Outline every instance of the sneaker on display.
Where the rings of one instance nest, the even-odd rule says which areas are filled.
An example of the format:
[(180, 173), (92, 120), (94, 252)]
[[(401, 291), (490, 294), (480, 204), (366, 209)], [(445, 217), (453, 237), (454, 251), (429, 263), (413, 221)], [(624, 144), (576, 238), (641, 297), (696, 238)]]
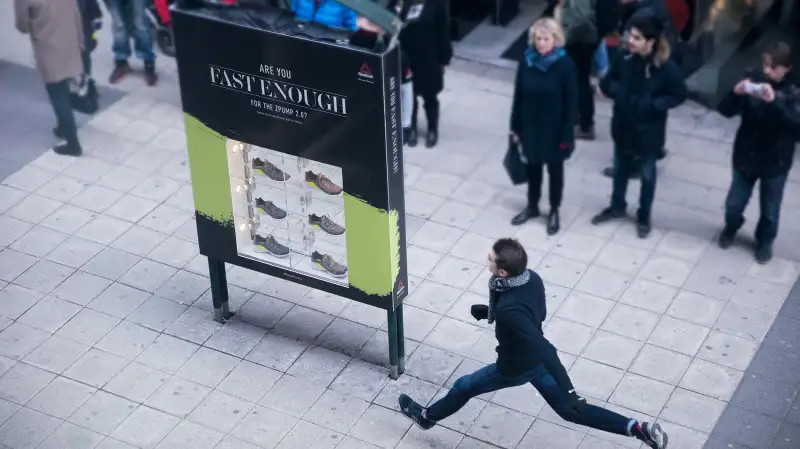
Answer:
[(341, 235), (345, 232), (345, 228), (331, 220), (329, 216), (325, 215), (320, 216), (313, 214), (309, 214), (309, 224), (324, 231), (325, 232), (331, 235)]
[(276, 257), (285, 257), (289, 255), (290, 251), (289, 247), (278, 242), (272, 235), (268, 235), (266, 238), (260, 235), (256, 235), (253, 240), (256, 252), (264, 253), (268, 253)]
[(347, 266), (337, 262), (329, 254), (322, 254), (318, 251), (314, 251), (311, 256), (311, 258), (315, 268), (319, 270), (323, 270), (335, 277), (344, 277), (347, 273)]
[(331, 181), (328, 177), (321, 173), (316, 174), (311, 171), (307, 171), (305, 175), (305, 180), (309, 185), (318, 189), (329, 195), (337, 195), (342, 192), (342, 188)]
[(274, 219), (279, 220), (285, 219), (287, 215), (286, 211), (282, 209), (277, 206), (271, 201), (266, 201), (262, 198), (257, 198), (255, 201), (256, 207), (259, 211), (269, 216)]
[(284, 182), (288, 180), (291, 176), (267, 160), (263, 160), (259, 158), (255, 158), (252, 162), (252, 168), (257, 172), (275, 181)]

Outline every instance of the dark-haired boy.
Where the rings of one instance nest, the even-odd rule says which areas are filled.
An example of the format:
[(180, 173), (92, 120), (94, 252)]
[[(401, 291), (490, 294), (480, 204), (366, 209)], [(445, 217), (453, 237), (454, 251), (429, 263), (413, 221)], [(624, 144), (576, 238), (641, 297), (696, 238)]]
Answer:
[(424, 430), (430, 429), (438, 422), (454, 414), (472, 398), (482, 394), (520, 385), (530, 382), (559, 416), (567, 421), (612, 433), (634, 437), (644, 442), (650, 448), (663, 449), (667, 447), (668, 437), (658, 424), (643, 423), (588, 403), (575, 390), (565, 368), (559, 360), (556, 349), (543, 335), (542, 323), (546, 315), (546, 305), (543, 281), (536, 273), (527, 268), (527, 253), (517, 240), (505, 238), (495, 242), (488, 255), (488, 268), (492, 275), (489, 282), (490, 297), (488, 305), (478, 304), (471, 306), (471, 314), (477, 320), (488, 319), (488, 323), (495, 323), (498, 358), (496, 362), (458, 379), (445, 397), (425, 408), (402, 393), (398, 400), (402, 413)]

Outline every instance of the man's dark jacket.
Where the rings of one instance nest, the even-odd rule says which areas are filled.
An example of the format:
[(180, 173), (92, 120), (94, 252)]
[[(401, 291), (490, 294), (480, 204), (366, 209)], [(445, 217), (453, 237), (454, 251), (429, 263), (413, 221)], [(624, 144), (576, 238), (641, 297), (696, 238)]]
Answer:
[(498, 355), (497, 364), (499, 372), (505, 377), (513, 377), (529, 373), (542, 363), (554, 378), (561, 389), (567, 392), (574, 389), (566, 370), (560, 361), (555, 347), (544, 337), (542, 324), (546, 316), (546, 299), (543, 281), (538, 274), (530, 270), (530, 281), (524, 285), (499, 294), (494, 311), (496, 337), (498, 341), (497, 351)]
[[(776, 93), (776, 98), (772, 103), (747, 95), (738, 95), (732, 91), (720, 102), (718, 109), (722, 115), (728, 117), (741, 116), (741, 121), (735, 137), (733, 148), (733, 165), (735, 169), (750, 175), (767, 177), (789, 173), (793, 162), (796, 142), (800, 141), (800, 87), (788, 75), (781, 83), (771, 83)], [(754, 83), (768, 82), (761, 70), (748, 73), (747, 77)]]

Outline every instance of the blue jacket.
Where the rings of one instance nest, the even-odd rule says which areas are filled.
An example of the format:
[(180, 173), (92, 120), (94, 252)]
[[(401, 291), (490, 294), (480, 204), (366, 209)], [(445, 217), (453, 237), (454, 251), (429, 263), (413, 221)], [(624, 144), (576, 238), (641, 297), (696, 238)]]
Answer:
[(318, 7), (315, 0), (292, 0), (292, 8), (297, 18), (302, 21), (312, 21), (327, 26), (335, 28), (342, 28), (355, 31), (357, 27), (356, 21), (357, 17), (354, 11), (340, 4), (334, 0), (321, 0)]

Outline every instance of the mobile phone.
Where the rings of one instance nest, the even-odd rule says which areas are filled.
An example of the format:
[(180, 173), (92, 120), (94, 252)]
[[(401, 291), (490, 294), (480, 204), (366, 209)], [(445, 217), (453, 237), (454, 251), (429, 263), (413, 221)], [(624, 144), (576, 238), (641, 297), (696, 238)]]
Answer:
[(750, 94), (756, 94), (761, 92), (762, 88), (761, 84), (754, 83), (748, 80), (749, 81), (746, 81), (744, 85), (744, 89), (745, 93)]

